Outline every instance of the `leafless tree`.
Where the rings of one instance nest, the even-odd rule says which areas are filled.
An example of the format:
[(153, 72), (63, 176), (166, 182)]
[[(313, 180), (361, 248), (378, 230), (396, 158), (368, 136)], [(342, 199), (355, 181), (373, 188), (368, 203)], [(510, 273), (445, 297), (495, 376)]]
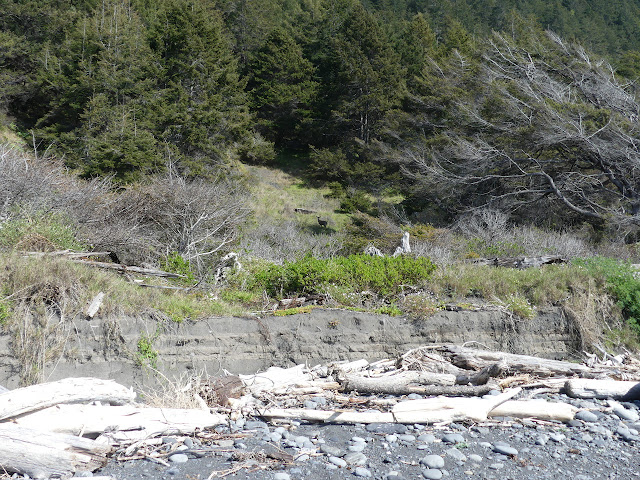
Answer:
[(416, 143), (404, 149), (403, 160), (406, 171), (427, 189), (431, 189), (442, 196), (455, 195), (463, 208), (491, 205), (514, 209), (541, 203), (560, 205), (565, 213), (598, 224), (612, 226), (627, 232), (640, 228), (640, 130), (638, 124), (640, 106), (636, 97), (616, 76), (612, 67), (602, 60), (594, 59), (580, 46), (567, 43), (550, 31), (545, 34), (515, 40), (496, 33), (490, 40), (483, 58), (481, 70), (485, 88), (457, 101), (455, 125), (445, 130), (437, 147)]

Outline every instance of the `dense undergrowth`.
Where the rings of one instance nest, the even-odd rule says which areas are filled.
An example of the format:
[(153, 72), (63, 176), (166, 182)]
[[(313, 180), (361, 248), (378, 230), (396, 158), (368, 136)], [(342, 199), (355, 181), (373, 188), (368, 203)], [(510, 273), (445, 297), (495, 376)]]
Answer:
[[(158, 178), (115, 191), (105, 182), (80, 181), (52, 165), (4, 150), (0, 156), (4, 186), (0, 216), (0, 325), (12, 338), (12, 350), (25, 366), (22, 383), (37, 381), (44, 365), (65, 350), (65, 321), (82, 317), (88, 304), (101, 292), (105, 294), (99, 316), (152, 315), (173, 323), (220, 315), (307, 313), (311, 307), (289, 308), (283, 299), (316, 296), (324, 306), (407, 316), (417, 323), (452, 304), (459, 308), (500, 308), (522, 321), (530, 321), (542, 308), (559, 307), (575, 321), (586, 346), (597, 343), (610, 349), (637, 348), (640, 335), (640, 282), (631, 263), (638, 256), (634, 246), (602, 241), (596, 243), (584, 232), (557, 231), (512, 224), (504, 213), (482, 210), (445, 229), (407, 219), (387, 204), (375, 212), (345, 214), (327, 189), (302, 183), (297, 177), (261, 167), (245, 172), (250, 194), (242, 193), (242, 184), (190, 182), (174, 178)], [(142, 288), (127, 277), (51, 254), (58, 251), (112, 251), (121, 263), (150, 266), (181, 274), (181, 280), (143, 279), (146, 284), (167, 288)], [(475, 258), (556, 255), (567, 262), (524, 270), (476, 265)], [(133, 358), (153, 366), (152, 335), (141, 339)], [(240, 263), (220, 277), (220, 259), (231, 250), (237, 252)], [(391, 257), (404, 232), (410, 233), (412, 254)], [(363, 248), (370, 245), (382, 250), (386, 257), (362, 255)], [(327, 227), (316, 222), (318, 215), (328, 220)], [(296, 212), (297, 206), (313, 213)], [(264, 180), (270, 188), (260, 188)]]

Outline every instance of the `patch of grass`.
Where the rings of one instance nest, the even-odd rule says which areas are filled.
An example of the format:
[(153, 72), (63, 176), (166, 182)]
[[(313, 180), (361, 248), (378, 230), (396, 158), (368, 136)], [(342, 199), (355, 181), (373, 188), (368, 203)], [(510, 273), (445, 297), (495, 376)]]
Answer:
[(502, 305), (509, 311), (515, 315), (525, 319), (531, 319), (535, 317), (536, 313), (535, 307), (530, 304), (529, 301), (518, 294), (510, 295), (504, 299), (499, 299), (498, 303)]
[(374, 309), (374, 313), (387, 315), (395, 317), (396, 316), (402, 316), (403, 314), (402, 310), (401, 310), (395, 305), (389, 305), (381, 307)]
[(0, 248), (27, 251), (48, 251), (65, 249), (82, 250), (85, 246), (76, 239), (75, 231), (68, 219), (62, 215), (53, 213), (37, 212), (29, 214), (22, 212), (20, 216), (0, 224)]
[(591, 274), (603, 278), (605, 282), (607, 290), (612, 294), (621, 310), (624, 317), (629, 327), (640, 337), (640, 280), (637, 276), (639, 272), (631, 266), (630, 263), (614, 259), (601, 257), (596, 257), (588, 259), (578, 259), (573, 262), (582, 267)]
[(285, 316), (298, 314), (303, 313), (309, 313), (314, 308), (311, 306), (300, 306), (302, 307), (297, 307), (275, 311), (274, 314), (276, 316)]
[(180, 283), (193, 285), (196, 281), (196, 276), (189, 261), (184, 259), (178, 252), (171, 252), (161, 263), (161, 268), (168, 272), (183, 275), (184, 279), (179, 279)]

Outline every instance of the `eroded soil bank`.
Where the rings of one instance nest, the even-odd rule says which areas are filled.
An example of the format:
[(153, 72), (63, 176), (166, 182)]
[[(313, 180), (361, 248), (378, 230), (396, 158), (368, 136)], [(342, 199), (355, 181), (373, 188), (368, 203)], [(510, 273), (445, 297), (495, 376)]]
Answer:
[[(566, 317), (560, 307), (541, 311), (535, 319), (525, 320), (500, 310), (470, 311), (440, 311), (425, 321), (360, 312), (317, 308), (310, 313), (276, 317), (231, 318), (221, 317), (177, 324), (148, 316), (117, 318), (74, 319), (55, 332), (65, 336), (59, 353), (53, 352), (42, 368), (42, 380), (84, 376), (113, 379), (126, 385), (150, 385), (155, 382), (153, 372), (142, 365), (151, 365), (168, 378), (184, 378), (194, 373), (221, 374), (223, 369), (234, 374), (259, 372), (273, 365), (286, 367), (302, 363), (312, 365), (342, 360), (366, 359), (370, 361), (397, 356), (412, 348), (431, 343), (454, 343), (477, 342), (476, 347), (559, 359), (568, 358), (580, 351), (580, 338), (573, 321)], [(12, 352), (12, 337), (3, 334), (0, 338), (0, 384), (13, 389), (20, 383), (21, 361)]]

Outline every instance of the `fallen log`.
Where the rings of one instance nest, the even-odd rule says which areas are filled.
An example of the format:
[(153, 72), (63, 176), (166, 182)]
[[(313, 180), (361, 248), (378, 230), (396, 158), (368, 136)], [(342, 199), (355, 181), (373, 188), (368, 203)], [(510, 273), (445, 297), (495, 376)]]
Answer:
[(585, 379), (568, 379), (565, 384), (565, 390), (568, 395), (575, 398), (592, 399), (604, 399), (611, 398), (617, 400), (631, 401), (634, 400), (640, 400), (640, 382), (630, 381), (603, 380)]
[(456, 377), (452, 375), (442, 374), (433, 374), (426, 372), (409, 371), (397, 375), (382, 377), (365, 377), (353, 375), (347, 375), (341, 382), (344, 392), (355, 391), (359, 393), (371, 394), (407, 395), (411, 393), (434, 396), (441, 395), (464, 396), (479, 396), (487, 393), (493, 388), (485, 385), (479, 386), (455, 385)]
[(183, 275), (177, 274), (156, 269), (146, 268), (121, 264), (93, 261), (83, 259), (71, 258), (70, 260), (74, 262), (100, 268), (116, 270), (122, 273), (131, 273), (168, 278), (187, 278)]
[(527, 418), (534, 418), (539, 420), (567, 422), (573, 419), (578, 409), (570, 404), (559, 402), (548, 402), (544, 400), (520, 400), (516, 401), (512, 400), (504, 403), (498, 406), (489, 412), (489, 417), (504, 417)]
[(93, 378), (68, 378), (63, 380), (34, 385), (5, 392), (0, 395), (0, 421), (31, 412), (63, 403), (76, 403), (97, 401), (117, 405), (132, 403), (135, 398), (135, 392), (111, 380), (105, 380)]
[(8, 423), (0, 424), (0, 467), (8, 472), (15, 472), (37, 479), (50, 478), (54, 477), (65, 478), (71, 477), (76, 471), (93, 471), (106, 464), (106, 455), (111, 450), (110, 446), (88, 439), (69, 435), (47, 432), (28, 428)]
[(146, 408), (131, 406), (71, 405), (58, 405), (13, 419), (16, 424), (30, 428), (65, 434), (95, 436), (107, 431), (109, 440), (119, 442), (142, 439), (160, 435), (187, 435), (203, 429), (226, 423), (227, 419), (221, 415), (202, 410), (192, 409)]
[(487, 398), (472, 398), (440, 397), (418, 400), (409, 400), (396, 404), (391, 411), (397, 423), (417, 424), (462, 421), (474, 421), (479, 422), (486, 421), (490, 411), (518, 394), (522, 389), (515, 388)]
[(307, 409), (268, 409), (257, 412), (259, 416), (266, 418), (292, 419), (336, 423), (391, 423), (424, 424), (470, 420), (475, 421), (486, 421), (489, 412), (519, 393), (521, 389), (517, 388), (486, 399), (455, 398), (439, 397), (421, 400), (410, 400), (399, 403), (393, 406), (390, 412), (370, 411), (363, 412), (339, 410), (332, 411)]
[(602, 373), (584, 365), (563, 361), (545, 359), (531, 356), (474, 349), (455, 345), (441, 345), (434, 348), (455, 366), (468, 370), (479, 370), (500, 362), (504, 371), (511, 373), (529, 374), (541, 377), (560, 376), (572, 376), (593, 377)]

